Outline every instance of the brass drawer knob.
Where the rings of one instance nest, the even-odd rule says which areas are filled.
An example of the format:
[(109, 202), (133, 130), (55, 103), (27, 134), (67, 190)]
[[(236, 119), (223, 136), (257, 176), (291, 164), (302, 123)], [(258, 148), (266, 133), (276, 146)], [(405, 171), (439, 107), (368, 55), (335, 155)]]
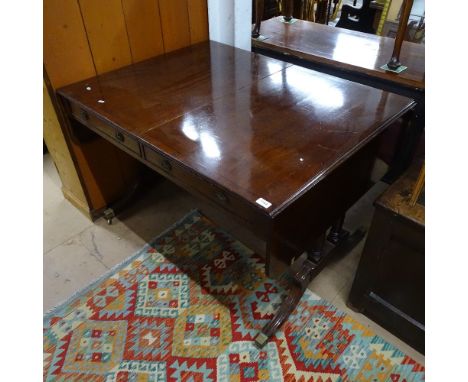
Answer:
[(125, 136), (120, 132), (116, 132), (115, 135), (117, 140), (121, 142), (124, 142), (125, 140)]
[(166, 171), (170, 171), (172, 170), (172, 166), (170, 162), (167, 160), (163, 160), (161, 163), (162, 168)]
[(218, 190), (218, 191), (215, 192), (215, 195), (218, 200), (224, 203), (225, 203), (229, 200), (228, 199), (226, 195), (223, 191)]

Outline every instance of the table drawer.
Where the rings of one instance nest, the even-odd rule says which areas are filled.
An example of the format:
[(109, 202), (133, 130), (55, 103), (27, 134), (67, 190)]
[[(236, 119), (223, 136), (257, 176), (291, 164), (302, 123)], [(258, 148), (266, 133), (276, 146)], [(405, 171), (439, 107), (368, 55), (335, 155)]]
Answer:
[(232, 203), (232, 201), (225, 191), (211, 183), (177, 163), (173, 160), (163, 155), (144, 145), (143, 144), (144, 157), (149, 163), (159, 168), (168, 177), (177, 180), (185, 185), (190, 186), (211, 199), (226, 206)]
[(143, 156), (147, 162), (158, 170), (159, 172), (172, 181), (187, 190), (200, 194), (211, 201), (233, 213), (247, 221), (257, 221), (263, 217), (261, 213), (247, 202), (242, 200), (229, 192), (222, 189), (218, 186), (210, 182), (201, 176), (183, 166), (172, 159), (156, 151), (145, 145), (142, 145)]
[(90, 128), (104, 134), (119, 144), (125, 147), (134, 153), (140, 156), (141, 155), (138, 141), (128, 134), (113, 126), (109, 123), (91, 113), (72, 103), (70, 107), (73, 117)]

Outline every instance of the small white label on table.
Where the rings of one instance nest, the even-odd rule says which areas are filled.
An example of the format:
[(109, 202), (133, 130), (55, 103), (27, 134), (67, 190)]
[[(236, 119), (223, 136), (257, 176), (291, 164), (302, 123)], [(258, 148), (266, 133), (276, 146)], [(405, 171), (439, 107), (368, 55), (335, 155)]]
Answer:
[(272, 205), (271, 203), (266, 200), (262, 198), (260, 198), (256, 200), (256, 203), (267, 209), (268, 208)]

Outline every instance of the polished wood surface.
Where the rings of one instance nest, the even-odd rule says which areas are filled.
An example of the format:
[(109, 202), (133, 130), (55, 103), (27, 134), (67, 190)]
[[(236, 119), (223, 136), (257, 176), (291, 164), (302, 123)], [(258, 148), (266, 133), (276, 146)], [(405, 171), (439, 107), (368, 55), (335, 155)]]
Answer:
[(394, 39), (343, 29), (301, 20), (291, 24), (282, 23), (278, 17), (261, 22), (260, 34), (267, 38), (263, 40), (252, 39), (252, 46), (300, 58), (314, 63), (327, 65), (337, 69), (359, 73), (375, 78), (389, 81), (397, 84), (421, 89), (425, 89), (425, 50), (424, 45), (404, 41), (401, 49), (400, 60), (408, 69), (401, 73), (397, 74), (379, 69), (382, 65), (386, 64), (392, 55), (394, 44)]
[[(60, 89), (59, 94), (78, 104), (86, 111), (95, 113), (112, 125), (141, 140), (149, 147), (188, 168), (273, 217), (316, 184), (335, 168), (377, 135), (390, 123), (414, 105), (413, 101), (403, 97), (230, 47), (219, 43), (212, 42), (199, 44), (173, 53), (136, 64)], [(255, 202), (261, 197), (272, 205), (265, 209)]]

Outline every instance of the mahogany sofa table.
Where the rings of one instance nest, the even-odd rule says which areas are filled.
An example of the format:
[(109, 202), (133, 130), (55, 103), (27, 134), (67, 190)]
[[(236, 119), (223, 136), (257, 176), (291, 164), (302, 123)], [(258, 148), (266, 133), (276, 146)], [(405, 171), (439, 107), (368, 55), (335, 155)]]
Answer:
[(60, 102), (67, 116), (67, 131), (73, 139), (98, 139), (97, 133), (186, 190), (210, 202), (241, 222), (266, 242), (266, 273), (275, 276), (288, 269), (293, 258), (305, 252), (311, 255), (294, 263), (291, 276), (295, 287), (257, 341), (260, 347), (288, 316), (301, 296), (310, 279), (323, 265), (316, 240), (359, 198), (367, 191), (379, 134), (396, 119), (414, 106), (414, 100), (214, 42), (205, 42), (113, 71), (63, 88), (58, 91)]
[(402, 46), (400, 60), (408, 69), (398, 74), (380, 69), (383, 65), (387, 63), (392, 55), (395, 39), (316, 23), (302, 20), (296, 20), (290, 24), (282, 22), (282, 16), (261, 22), (261, 38), (252, 38), (252, 47), (255, 52), (329, 74), (402, 95), (413, 98), (417, 103), (409, 125), (403, 130), (399, 145), (389, 172), (386, 179), (394, 180), (401, 175), (410, 163), (419, 137), (424, 128), (425, 72), (425, 45), (404, 41)]

